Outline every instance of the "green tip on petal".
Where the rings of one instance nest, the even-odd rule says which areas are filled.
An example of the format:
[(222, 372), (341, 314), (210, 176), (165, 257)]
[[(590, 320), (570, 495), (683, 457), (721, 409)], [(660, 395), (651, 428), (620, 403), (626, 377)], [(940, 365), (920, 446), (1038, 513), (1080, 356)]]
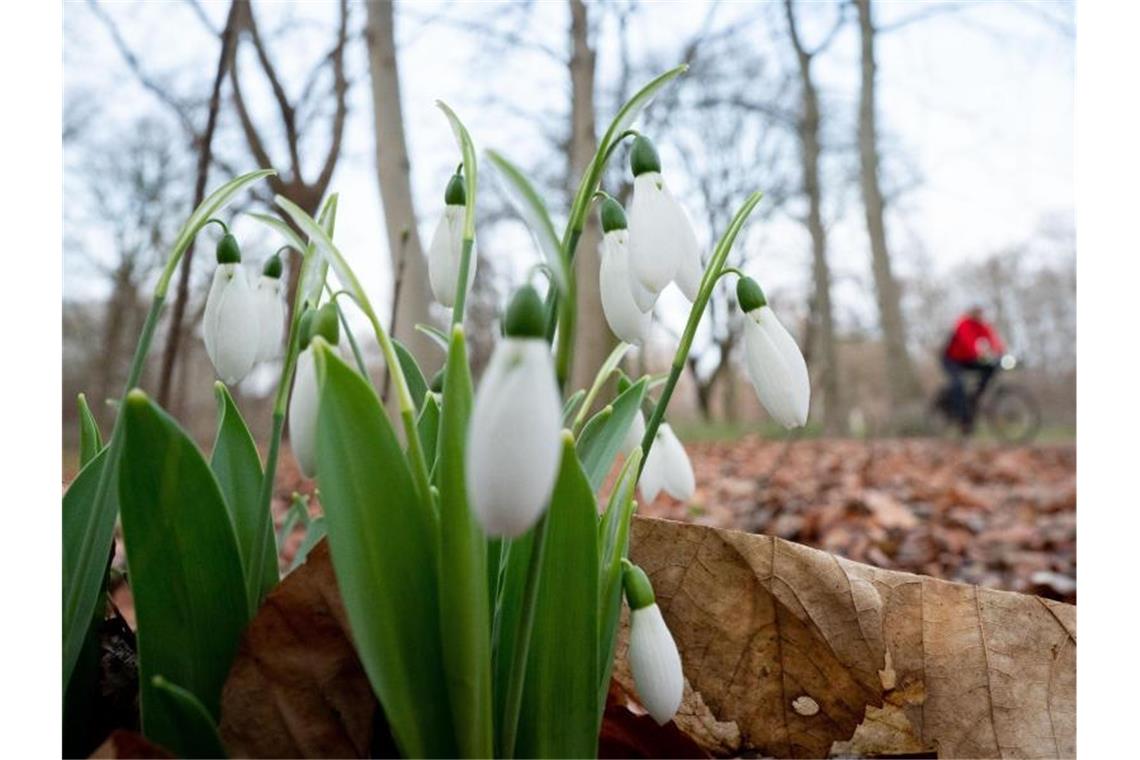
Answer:
[(279, 255), (273, 254), (266, 262), (263, 267), (262, 274), (273, 279), (280, 279), (283, 271), (283, 264)]
[(235, 237), (231, 234), (227, 233), (219, 240), (216, 250), (217, 264), (232, 264), (241, 262), (241, 254), (240, 247)]
[(626, 215), (623, 208), (620, 203), (611, 197), (606, 197), (602, 203), (600, 213), (603, 232), (606, 233), (620, 229), (626, 229), (628, 226)]
[(650, 580), (644, 571), (638, 566), (623, 558), (622, 563), (622, 577), (623, 587), (627, 601), (631, 610), (637, 610), (655, 604), (655, 595)]
[(446, 188), (444, 197), (446, 205), (459, 206), (465, 206), (466, 202), (466, 193), (464, 176), (457, 173), (450, 178)]
[(503, 323), (505, 335), (509, 337), (536, 338), (543, 338), (545, 334), (545, 309), (543, 303), (536, 290), (529, 284), (518, 289), (509, 303)]
[(635, 177), (647, 172), (661, 172), (661, 166), (658, 154), (652, 142), (642, 135), (638, 135), (634, 140), (630, 156), (630, 163), (632, 172)]
[(743, 312), (747, 313), (767, 305), (767, 300), (760, 286), (755, 280), (750, 277), (741, 277), (737, 283), (737, 297), (739, 305)]

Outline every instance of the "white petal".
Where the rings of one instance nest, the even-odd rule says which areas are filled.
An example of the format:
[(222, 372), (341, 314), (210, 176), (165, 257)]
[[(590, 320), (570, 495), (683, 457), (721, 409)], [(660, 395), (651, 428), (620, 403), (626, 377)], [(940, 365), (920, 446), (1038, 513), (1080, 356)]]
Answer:
[(672, 719), (679, 707), (683, 696), (684, 680), (681, 660), (674, 640), (656, 603), (631, 612), (630, 627), (629, 660), (639, 699), (649, 713), (660, 726)]
[(690, 459), (680, 441), (667, 423), (662, 423), (659, 429), (654, 448), (661, 447), (662, 453), (664, 490), (679, 501), (689, 501), (695, 493), (695, 478)]
[(680, 249), (673, 238), (676, 226), (671, 216), (676, 210), (676, 205), (664, 190), (664, 182), (659, 173), (649, 172), (636, 176), (628, 215), (631, 271), (644, 288), (658, 294), (674, 277), (680, 262)]
[(276, 358), (279, 355), (284, 335), (286, 316), (286, 308), (283, 296), (284, 283), (278, 278), (273, 278), (262, 275), (259, 280), (256, 295), (258, 312), (259, 344), (256, 361), (260, 362)]
[(548, 344), (542, 339), (505, 338), (496, 346), (475, 398), (469, 429), (466, 456), (466, 477), (473, 511), (487, 535), (515, 537), (529, 529), (545, 509), (555, 482), (561, 456), (561, 404)]
[(604, 236), (601, 246), (600, 292), (604, 315), (611, 329), (618, 338), (635, 346), (642, 343), (650, 325), (651, 315), (643, 313), (635, 301), (631, 288), (629, 270), (628, 234), (626, 230), (614, 230)]
[(645, 313), (651, 313), (660, 294), (659, 292), (647, 289), (633, 273), (630, 267), (628, 276), (629, 286), (633, 299), (639, 310)]
[(646, 425), (643, 413), (639, 409), (636, 413), (623, 441), (621, 449), (621, 453), (625, 456), (629, 456), (634, 450), (640, 446), (646, 430)]
[(644, 505), (652, 504), (656, 499), (664, 485), (664, 456), (659, 442), (655, 441), (654, 445), (650, 448), (648, 456), (644, 462), (639, 480), (639, 487)]
[(303, 475), (312, 479), (316, 474), (315, 447), (316, 428), (319, 397), (316, 369), (311, 347), (308, 347), (298, 355), (295, 378), (289, 405), (289, 427), (291, 448)]
[[(462, 238), (465, 210), (463, 206), (447, 205), (434, 233), (429, 247), (428, 256), (429, 279), (434, 297), (441, 305), (450, 308), (454, 305), (462, 253)], [(473, 282), (477, 260), (473, 249), (469, 266), (467, 288), (469, 292)]]
[(258, 325), (258, 312), (255, 293), (249, 283), (245, 269), (239, 264), (218, 265), (208, 296), (204, 317), (203, 331), (207, 352), (219, 377), (228, 385), (236, 385), (250, 372), (256, 359), (260, 340)]
[[(701, 252), (694, 233), (691, 222), (683, 206), (673, 200), (678, 212), (675, 217), (678, 221), (677, 236), (676, 240), (680, 250), (678, 269), (675, 279), (681, 291), (690, 302), (695, 301), (699, 290), (700, 283), (704, 273), (704, 267), (701, 257)], [(668, 187), (664, 190), (668, 194)]]
[(807, 419), (810, 401), (810, 383), (806, 363), (795, 341), (779, 321), (770, 307), (766, 306), (749, 312), (745, 325), (745, 341), (746, 361), (750, 378), (760, 400), (771, 416), (788, 429), (804, 425)]

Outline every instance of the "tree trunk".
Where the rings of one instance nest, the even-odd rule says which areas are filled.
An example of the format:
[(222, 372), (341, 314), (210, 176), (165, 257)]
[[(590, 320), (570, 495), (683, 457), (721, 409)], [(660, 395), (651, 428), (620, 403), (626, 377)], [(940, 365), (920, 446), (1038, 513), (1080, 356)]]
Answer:
[(875, 106), (875, 87), (874, 30), (871, 13), (871, 0), (857, 0), (862, 48), (858, 137), (861, 168), (861, 180), (866, 219), (872, 254), (872, 267), (886, 352), (888, 389), (894, 407), (919, 398), (921, 391), (906, 347), (906, 332), (901, 310), (899, 286), (892, 273), (884, 222), (884, 202), (879, 182), (879, 163)]
[(785, 0), (785, 9), (792, 41), (797, 57), (801, 83), (802, 111), (798, 127), (800, 142), (803, 189), (808, 201), (808, 214), (806, 222), (812, 243), (812, 265), (814, 288), (813, 307), (816, 344), (813, 353), (819, 366), (823, 395), (823, 422), (825, 434), (837, 434), (843, 432), (846, 418), (845, 401), (842, 395), (839, 373), (830, 287), (831, 279), (826, 253), (827, 244), (826, 233), (823, 223), (819, 165), (821, 150), (819, 137), (820, 115), (817, 90), (811, 72), (813, 54), (806, 51), (798, 36), (791, 0)]
[[(430, 294), (426, 260), (418, 234), (410, 180), (410, 164), (404, 130), (394, 31), (393, 3), (387, 0), (367, 3), (366, 33), (372, 88), (377, 170), (386, 224), (395, 302), (393, 336), (413, 353), (429, 378), (439, 366), (439, 352), (433, 349), (429, 339), (415, 328), (415, 324), (430, 322)], [(439, 188), (439, 210), (442, 214), (443, 188)], [(397, 274), (402, 278), (397, 288), (395, 280)]]
[[(570, 376), (572, 389), (588, 387), (615, 343), (604, 317), (601, 304), (599, 284), (600, 258), (599, 248), (601, 237), (595, 213), (590, 214), (577, 247), (574, 263), (577, 281), (577, 310), (574, 360)], [(570, 0), (572, 56), (570, 62), (572, 105), (568, 182), (572, 192), (583, 175), (597, 148), (594, 99), (596, 55), (588, 41), (588, 11), (582, 0)]]

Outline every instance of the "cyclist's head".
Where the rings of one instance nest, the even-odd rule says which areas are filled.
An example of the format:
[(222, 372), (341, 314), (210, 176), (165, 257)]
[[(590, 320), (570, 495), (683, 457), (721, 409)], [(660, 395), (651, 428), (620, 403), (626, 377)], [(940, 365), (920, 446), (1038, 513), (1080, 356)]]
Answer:
[(979, 303), (972, 303), (967, 311), (968, 316), (976, 320), (981, 320), (985, 314), (982, 305)]

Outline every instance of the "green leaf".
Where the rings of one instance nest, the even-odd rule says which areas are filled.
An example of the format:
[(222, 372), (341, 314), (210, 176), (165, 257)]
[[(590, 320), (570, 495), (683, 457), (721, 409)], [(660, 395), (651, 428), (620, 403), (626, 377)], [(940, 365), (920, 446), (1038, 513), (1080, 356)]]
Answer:
[(572, 417), (586, 396), (586, 391), (584, 388), (578, 390), (565, 401), (562, 412), (562, 423), (564, 427), (568, 427)]
[(397, 357), (405, 376), (409, 391), (417, 410), (423, 406), (424, 396), (428, 389), (428, 384), (415, 358), (405, 346), (397, 340), (393, 339), (392, 343)]
[(601, 488), (634, 418), (638, 413), (647, 388), (648, 379), (643, 377), (619, 396), (612, 405), (608, 406), (588, 421), (578, 439), (577, 449), (585, 471), (594, 490)]
[(430, 507), (418, 501), (413, 481), (397, 437), (372, 386), (319, 341), (316, 356), (321, 391), (317, 430), (317, 466), (332, 559), (358, 653), (404, 757), (459, 756), (445, 687), (438, 598), (438, 541)]
[(450, 701), (460, 754), (467, 757), (489, 757), (492, 753), (490, 646), (490, 610), (488, 598), (486, 544), (485, 536), (468, 505), (464, 454), (473, 393), (463, 328), (457, 324), (453, 329), (444, 378), (437, 473), (440, 498), (440, 603), (444, 642), (444, 664)]
[(180, 684), (200, 701), (214, 721), (219, 717), (221, 691), (249, 613), (240, 556), (233, 526), (220, 489), (205, 459), (177, 422), (153, 403), (138, 389), (128, 394), (124, 410), (124, 444), (120, 488), (123, 536), (137, 620), (141, 718), (144, 735), (163, 746), (173, 746), (179, 739), (178, 716), (167, 709), (167, 699), (158, 693), (152, 679), (159, 674)]
[(308, 554), (315, 545), (327, 535), (327, 526), (325, 518), (321, 516), (307, 523), (305, 536), (298, 548), (290, 565), (289, 572), (291, 572), (301, 565), (306, 559)]
[(463, 170), (465, 177), (466, 200), (463, 239), (468, 240), (474, 240), (474, 218), (477, 183), (477, 165), (475, 148), (468, 131), (451, 108), (445, 102), (437, 100), (436, 104), (445, 114), (449, 122), (463, 157)]
[(237, 193), (252, 183), (268, 176), (276, 174), (273, 169), (261, 169), (241, 175), (222, 185), (207, 197), (194, 211), (184, 224), (176, 237), (172, 256), (178, 256), (185, 250), (203, 226), (229, 203)]
[(308, 246), (292, 227), (278, 217), (267, 214), (255, 212), (248, 212), (247, 215), (267, 226), (285, 238), (287, 244), (299, 252), (303, 253)]
[(436, 462), (440, 416), (440, 407), (437, 394), (433, 392), (426, 392), (417, 422), (417, 427), (424, 450), (427, 466), (430, 474)]
[(560, 297), (565, 297), (569, 280), (566, 263), (562, 254), (561, 243), (547, 209), (541, 197), (521, 170), (497, 151), (487, 150), (485, 154), (490, 162), (498, 171), (511, 204), (529, 229), (550, 267), (553, 282)]
[(78, 397), (80, 440), (80, 468), (86, 466), (98, 453), (103, 447), (102, 437), (97, 423), (89, 408), (84, 394), (80, 393)]
[(614, 348), (598, 370), (584, 401), (578, 411), (571, 428), (572, 432), (577, 432), (585, 416), (592, 407), (597, 395), (615, 370), (623, 357), (632, 346), (624, 342), (619, 342)]
[[(262, 467), (255, 443), (234, 401), (223, 382), (215, 382), (215, 393), (218, 409), (217, 431), (210, 462), (211, 467), (223, 494), (226, 506), (234, 526), (246, 582), (246, 591), (251, 607), (251, 614), (258, 608), (260, 600), (277, 584), (279, 577), (276, 545), (272, 529), (272, 518), (259, 520)], [(261, 568), (251, 566), (255, 543), (258, 539), (263, 543)], [(259, 539), (257, 534), (259, 523), (264, 526)]]
[(640, 471), (641, 449), (636, 447), (625, 461), (598, 527), (600, 552), (598, 611), (599, 631), (599, 668), (598, 697), (599, 713), (597, 717), (599, 730), (612, 671), (617, 629), (620, 615), (622, 591), (622, 576), (621, 561), (628, 553), (630, 523), (635, 510), (634, 491)]
[(310, 518), (308, 512), (308, 496), (294, 492), (292, 496), (292, 501), (289, 509), (286, 514), (276, 536), (277, 555), (284, 551), (285, 543), (291, 535), (298, 523), (307, 527), (310, 523)]
[(163, 747), (171, 751), (179, 758), (224, 758), (228, 756), (222, 743), (216, 723), (202, 704), (191, 692), (167, 680), (160, 675), (155, 675), (151, 681), (156, 704), (170, 717), (171, 736), (163, 743)]
[(441, 330), (435, 326), (421, 323), (417, 323), (414, 327), (418, 331), (431, 338), (445, 353), (449, 347), (449, 341), (447, 335)]
[(542, 557), (541, 579), (527, 665), (527, 670), (514, 757), (594, 757), (597, 750), (598, 582), (597, 509), (591, 487), (576, 456), (572, 438), (566, 432), (559, 475), (549, 507), (546, 544)]

